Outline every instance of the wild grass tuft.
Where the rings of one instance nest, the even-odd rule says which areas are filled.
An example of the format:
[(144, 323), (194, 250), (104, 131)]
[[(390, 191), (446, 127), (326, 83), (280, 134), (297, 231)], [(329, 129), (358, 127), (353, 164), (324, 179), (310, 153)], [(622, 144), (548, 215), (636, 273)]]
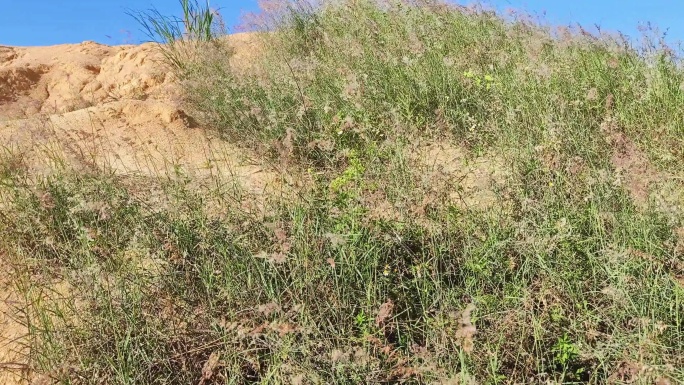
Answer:
[(168, 63), (177, 69), (182, 69), (194, 60), (194, 55), (199, 55), (201, 50), (200, 46), (213, 40), (216, 35), (225, 31), (217, 30), (221, 25), (216, 12), (210, 8), (209, 1), (202, 5), (199, 0), (179, 0), (182, 16), (178, 17), (165, 15), (155, 8), (143, 12), (137, 11), (131, 11), (127, 13), (138, 22), (151, 40), (158, 42), (161, 50)]

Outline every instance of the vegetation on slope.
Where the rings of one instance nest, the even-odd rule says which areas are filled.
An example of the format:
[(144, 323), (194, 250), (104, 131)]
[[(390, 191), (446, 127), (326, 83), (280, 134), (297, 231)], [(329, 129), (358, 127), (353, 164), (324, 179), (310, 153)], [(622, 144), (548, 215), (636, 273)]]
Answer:
[(271, 2), (251, 25), (260, 40), (259, 58), (249, 65), (230, 62), (230, 40), (194, 41), (201, 53), (173, 63), (186, 89), (186, 103), (197, 119), (258, 155), (283, 165), (283, 173), (296, 180), (296, 198), (272, 196), (259, 201), (231, 187), (231, 180), (194, 181), (184, 177), (156, 181), (63, 171), (45, 179), (27, 175), (9, 155), (2, 167), (0, 246), (12, 258), (17, 285), (26, 298), (25, 320), (30, 328), (31, 361), (37, 371), (62, 383), (294, 384), (321, 383), (673, 383), (684, 380), (684, 228), (683, 215), (684, 137), (684, 74), (670, 49), (662, 45), (636, 50), (621, 36), (594, 36), (584, 31), (552, 30), (521, 17), (512, 22), (482, 8), (464, 8), (426, 0), (382, 2), (362, 0), (318, 3)]

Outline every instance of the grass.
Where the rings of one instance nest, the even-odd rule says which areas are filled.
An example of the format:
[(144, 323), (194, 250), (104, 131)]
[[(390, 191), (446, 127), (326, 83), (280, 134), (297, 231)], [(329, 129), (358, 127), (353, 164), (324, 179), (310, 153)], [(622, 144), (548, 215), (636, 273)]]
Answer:
[(154, 8), (145, 12), (135, 11), (128, 11), (128, 15), (135, 19), (141, 26), (147, 35), (152, 41), (156, 41), (168, 64), (179, 70), (185, 67), (190, 63), (197, 60), (197, 55), (201, 55), (201, 46), (212, 41), (217, 34), (225, 33), (222, 23), (215, 12), (209, 6), (209, 0), (204, 6), (197, 0), (179, 0), (182, 16), (176, 17), (163, 15), (160, 11)]
[[(172, 61), (185, 87), (187, 107), (207, 126), (262, 158), (280, 162), (305, 182), (294, 198), (270, 197), (259, 209), (245, 209), (246, 196), (222, 187), (195, 188), (192, 180), (140, 180), (103, 173), (60, 172), (44, 179), (29, 175), (9, 156), (0, 171), (0, 249), (11, 256), (18, 287), (29, 305), (25, 310), (33, 370), (60, 383), (294, 384), (413, 383), (469, 384), (548, 383), (675, 383), (684, 381), (684, 254), (682, 174), (684, 71), (668, 46), (636, 48), (619, 36), (593, 36), (584, 31), (555, 30), (521, 18), (511, 22), (482, 8), (462, 8), (429, 1), (403, 1), (382, 5), (368, 0), (314, 4), (273, 2), (249, 25), (258, 32), (263, 53), (248, 70), (229, 62), (230, 42), (204, 46), (200, 60)], [(493, 181), (473, 194), (493, 196), (488, 204), (465, 198), (477, 181)], [(457, 161), (424, 154), (434, 146), (464, 155)], [(478, 172), (472, 182), (458, 170)], [(169, 20), (152, 18), (166, 29)]]

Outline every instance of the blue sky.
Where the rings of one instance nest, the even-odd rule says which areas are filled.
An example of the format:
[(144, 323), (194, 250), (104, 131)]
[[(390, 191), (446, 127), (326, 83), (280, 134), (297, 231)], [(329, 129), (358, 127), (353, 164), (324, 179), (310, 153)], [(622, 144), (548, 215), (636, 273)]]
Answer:
[[(164, 14), (177, 15), (179, 8), (177, 0), (5, 0), (0, 15), (0, 45), (48, 45), (66, 43), (77, 43), (88, 39), (107, 44), (135, 43), (146, 39), (136, 22), (125, 13), (127, 9), (142, 10), (154, 7)], [(509, 7), (539, 13), (545, 12), (545, 18), (548, 23), (566, 25), (577, 21), (588, 27), (598, 24), (607, 30), (621, 31), (636, 38), (639, 23), (652, 22), (663, 30), (670, 28), (668, 41), (675, 42), (684, 38), (684, 0), (653, 0), (647, 1), (621, 0), (491, 0), (488, 2), (502, 10)], [(233, 26), (238, 23), (241, 11), (256, 11), (256, 0), (212, 0), (212, 5), (221, 8), (228, 25)]]
[[(49, 45), (67, 43), (77, 43), (87, 40), (108, 44), (136, 43), (147, 39), (145, 33), (140, 30), (140, 26), (127, 14), (127, 10), (141, 11), (156, 7), (163, 15), (180, 15), (179, 0), (0, 0), (3, 4), (0, 13), (0, 45), (30, 46), (37, 45)], [(257, 10), (256, 0), (211, 0), (212, 7), (220, 8), (229, 26), (236, 25), (242, 10), (249, 11)]]
[(552, 24), (565, 25), (578, 22), (588, 29), (597, 24), (604, 30), (613, 32), (620, 31), (634, 38), (639, 38), (638, 25), (650, 22), (664, 32), (668, 30), (667, 40), (672, 44), (684, 39), (684, 1), (680, 0), (551, 0), (495, 0), (491, 2), (500, 9), (511, 8), (522, 9), (538, 13), (545, 12), (545, 19)]

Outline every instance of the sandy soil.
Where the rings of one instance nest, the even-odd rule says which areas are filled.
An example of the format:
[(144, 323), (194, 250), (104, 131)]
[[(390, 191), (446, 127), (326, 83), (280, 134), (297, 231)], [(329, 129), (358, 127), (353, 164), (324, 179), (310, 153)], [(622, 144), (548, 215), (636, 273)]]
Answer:
[[(26, 337), (27, 330), (23, 325), (21, 321), (21, 315), (18, 311), (21, 300), (8, 281), (0, 274), (0, 383), (9, 385), (25, 383), (22, 381), (27, 375), (26, 356), (27, 351), (21, 343), (22, 339)], [(0, 259), (0, 267), (2, 271), (6, 271), (6, 267)]]
[[(155, 44), (108, 46), (92, 42), (42, 47), (16, 47), (0, 46), (0, 145), (33, 173), (48, 173), (59, 160), (66, 160), (68, 166), (79, 169), (110, 170), (120, 174), (132, 174), (154, 177), (174, 173), (180, 168), (186, 174), (212, 176), (220, 174), (236, 179), (249, 193), (260, 194), (282, 187), (280, 173), (262, 164), (249, 160), (244, 153), (197, 126), (180, 107), (180, 93), (173, 74), (162, 62), (162, 57)], [(21, 339), (27, 332), (16, 320), (14, 308), (21, 303), (8, 284), (0, 281), (0, 384), (22, 383), (24, 362), (22, 358)], [(233, 35), (229, 40), (236, 49), (234, 60), (249, 61), (255, 51), (253, 39), (248, 35)]]

